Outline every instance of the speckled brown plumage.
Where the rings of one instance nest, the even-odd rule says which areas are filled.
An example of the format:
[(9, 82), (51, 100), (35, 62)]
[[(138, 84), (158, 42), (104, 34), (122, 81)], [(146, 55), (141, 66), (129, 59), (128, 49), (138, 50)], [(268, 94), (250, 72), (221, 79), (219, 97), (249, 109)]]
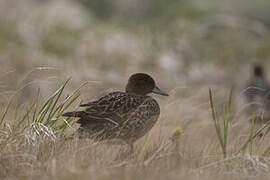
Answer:
[(253, 75), (250, 81), (246, 87), (244, 93), (246, 99), (249, 104), (249, 106), (248, 111), (252, 114), (255, 110), (259, 119), (262, 120), (268, 120), (270, 117), (270, 112), (269, 114), (270, 108), (270, 95), (269, 93), (270, 87), (265, 77), (263, 66), (259, 64), (255, 64), (254, 66), (253, 64)]
[(254, 101), (258, 101), (261, 103), (263, 102), (266, 96), (267, 92), (267, 91), (269, 88), (269, 86), (265, 79), (264, 71), (262, 66), (258, 64), (255, 64), (253, 68), (253, 75), (251, 80), (246, 87), (245, 91), (245, 95), (247, 100), (249, 103), (253, 103)]
[(159, 104), (152, 97), (147, 95), (147, 94), (152, 92), (166, 96), (167, 94), (161, 91), (156, 85), (153, 79), (148, 74), (138, 73), (131, 76), (126, 87), (126, 92), (121, 92), (119, 91), (110, 93), (102, 97), (96, 101), (80, 105), (87, 108), (85, 110), (65, 113), (64, 116), (73, 117), (79, 117), (80, 119), (76, 122), (80, 124), (78, 132), (81, 137), (85, 137), (95, 138), (99, 140), (117, 139), (122, 140), (131, 145), (138, 139), (143, 136), (154, 126), (158, 119), (160, 112)]

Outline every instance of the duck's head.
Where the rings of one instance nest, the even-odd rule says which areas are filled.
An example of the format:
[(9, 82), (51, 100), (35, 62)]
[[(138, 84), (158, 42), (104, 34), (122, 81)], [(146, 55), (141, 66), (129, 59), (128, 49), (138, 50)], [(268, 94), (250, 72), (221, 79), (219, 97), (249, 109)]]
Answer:
[(162, 91), (156, 84), (154, 80), (150, 75), (142, 73), (137, 73), (132, 75), (131, 75), (126, 86), (126, 92), (133, 93), (141, 95), (146, 95), (150, 93), (153, 93), (165, 96), (168, 96), (168, 94)]
[(264, 72), (263, 68), (261, 64), (254, 64), (253, 69), (254, 76), (259, 77), (263, 77), (264, 76)]

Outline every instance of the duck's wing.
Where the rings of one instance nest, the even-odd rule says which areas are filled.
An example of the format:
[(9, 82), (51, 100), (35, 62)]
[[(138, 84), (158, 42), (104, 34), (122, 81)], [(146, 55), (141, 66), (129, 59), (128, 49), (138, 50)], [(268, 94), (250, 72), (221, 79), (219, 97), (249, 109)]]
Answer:
[(142, 104), (144, 100), (144, 98), (136, 97), (136, 98), (131, 95), (127, 93), (121, 92), (113, 92), (102, 97), (96, 101), (90, 102), (86, 104), (82, 104), (81, 107), (88, 107), (83, 111), (78, 111), (65, 113), (64, 116), (75, 117), (80, 117), (80, 119), (76, 122), (82, 125), (85, 125), (95, 123), (111, 123), (117, 126), (125, 120), (126, 115), (131, 113), (137, 109), (140, 104)]
[(259, 98), (261, 102), (264, 98), (265, 99), (267, 92), (269, 87), (267, 82), (265, 82), (265, 79), (261, 77), (257, 77), (259, 78), (255, 78), (252, 82), (248, 84), (244, 90), (244, 94), (246, 98), (248, 103), (252, 103), (252, 102), (256, 101), (256, 98), (258, 101), (258, 97)]

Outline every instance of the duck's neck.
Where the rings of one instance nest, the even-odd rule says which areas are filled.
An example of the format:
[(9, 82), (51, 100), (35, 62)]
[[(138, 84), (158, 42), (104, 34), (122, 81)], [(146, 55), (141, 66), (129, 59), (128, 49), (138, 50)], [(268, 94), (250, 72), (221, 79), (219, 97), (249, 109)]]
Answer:
[(140, 94), (138, 93), (127, 91), (126, 92), (126, 93), (131, 94), (137, 96), (145, 96), (146, 98), (147, 95)]
[(256, 85), (261, 86), (265, 84), (265, 80), (263, 76), (255, 76), (254, 83)]

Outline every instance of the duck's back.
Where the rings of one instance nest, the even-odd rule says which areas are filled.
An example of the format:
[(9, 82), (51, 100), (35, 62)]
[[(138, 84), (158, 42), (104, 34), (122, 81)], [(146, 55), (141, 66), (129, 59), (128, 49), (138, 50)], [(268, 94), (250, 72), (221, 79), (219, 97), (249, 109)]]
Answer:
[(252, 103), (256, 102), (259, 103), (263, 103), (267, 95), (267, 92), (269, 88), (269, 86), (263, 77), (257, 77), (246, 87), (245, 94), (245, 95), (247, 99), (248, 103)]
[(88, 108), (84, 111), (80, 111), (81, 115), (76, 117), (81, 117), (77, 122), (81, 125), (80, 131), (87, 132), (88, 135), (92, 135), (98, 137), (96, 138), (105, 139), (116, 138), (123, 139), (127, 141), (134, 141), (142, 136), (146, 133), (153, 127), (157, 120), (160, 113), (160, 109), (158, 104), (153, 98), (149, 96), (145, 96), (122, 92), (112, 92), (96, 101), (81, 105)]
[(253, 81), (246, 87), (245, 91), (245, 95), (247, 102), (248, 104), (249, 102), (249, 106), (247, 109), (248, 114), (251, 115), (255, 112), (258, 119), (260, 119), (261, 120), (256, 122), (265, 122), (269, 120), (270, 120), (270, 96), (269, 91), (270, 93), (270, 87), (267, 81), (262, 77), (255, 77)]

